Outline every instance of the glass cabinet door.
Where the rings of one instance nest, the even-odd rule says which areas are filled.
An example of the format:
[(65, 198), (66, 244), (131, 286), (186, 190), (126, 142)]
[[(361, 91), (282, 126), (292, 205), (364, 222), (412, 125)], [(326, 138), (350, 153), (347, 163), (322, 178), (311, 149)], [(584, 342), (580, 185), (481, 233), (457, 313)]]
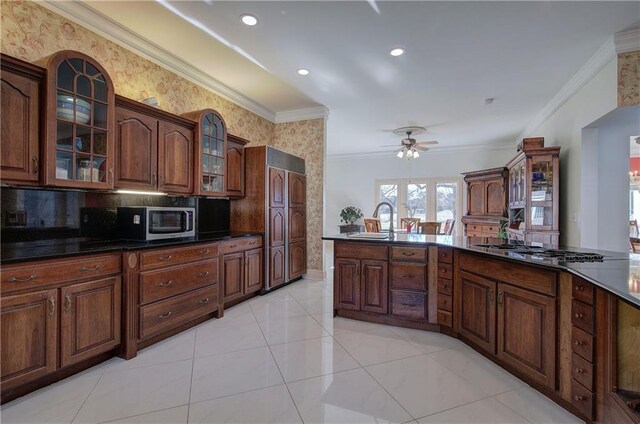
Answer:
[(220, 193), (224, 192), (225, 151), (226, 129), (223, 121), (220, 116), (212, 112), (207, 112), (202, 116), (200, 124), (201, 132), (200, 136), (202, 141), (200, 155), (201, 153), (201, 192)]
[(531, 169), (528, 183), (531, 187), (530, 218), (532, 227), (545, 228), (550, 228), (553, 224), (553, 204), (554, 170), (553, 162), (551, 158), (535, 158), (531, 160)]

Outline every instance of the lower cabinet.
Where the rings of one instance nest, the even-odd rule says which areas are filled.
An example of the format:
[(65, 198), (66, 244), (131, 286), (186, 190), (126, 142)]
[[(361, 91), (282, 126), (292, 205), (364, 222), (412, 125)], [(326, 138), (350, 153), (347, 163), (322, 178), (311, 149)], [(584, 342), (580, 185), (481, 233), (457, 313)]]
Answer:
[[(261, 290), (264, 286), (264, 257), (262, 247), (233, 253), (225, 253), (222, 258), (222, 290), (224, 302), (229, 302), (247, 295)], [(236, 242), (231, 249), (241, 248)]]
[(289, 248), (289, 280), (291, 280), (302, 276), (306, 271), (306, 241), (301, 241), (303, 242), (290, 243)]
[(263, 277), (263, 271), (264, 267), (263, 262), (263, 249), (255, 249), (244, 253), (245, 267), (244, 290), (245, 294), (255, 292), (261, 290), (264, 284)]
[(223, 296), (225, 302), (243, 296), (244, 264), (244, 253), (236, 253), (234, 254), (224, 255), (222, 262), (223, 282)]
[(284, 245), (279, 247), (271, 247), (269, 250), (269, 258), (270, 264), (269, 268), (270, 278), (270, 287), (274, 287), (284, 283), (285, 281), (285, 249)]
[(341, 309), (360, 310), (360, 280), (359, 275), (360, 261), (353, 259), (335, 259), (334, 266), (334, 309)]
[(460, 274), (458, 282), (460, 292), (458, 309), (460, 326), (459, 333), (463, 336), (488, 352), (495, 354), (496, 311), (495, 304), (496, 282), (462, 271)]
[(364, 311), (386, 314), (388, 311), (388, 265), (386, 261), (363, 260), (360, 265), (362, 270), (360, 279), (361, 301), (360, 309)]

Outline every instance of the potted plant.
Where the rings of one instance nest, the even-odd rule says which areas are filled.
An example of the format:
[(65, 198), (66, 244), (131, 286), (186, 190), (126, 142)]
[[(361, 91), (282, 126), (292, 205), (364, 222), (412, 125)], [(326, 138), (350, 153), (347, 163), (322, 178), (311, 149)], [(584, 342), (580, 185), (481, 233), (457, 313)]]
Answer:
[(340, 232), (343, 233), (362, 232), (362, 226), (354, 223), (364, 216), (364, 215), (360, 209), (353, 206), (348, 206), (343, 209), (340, 213), (341, 222), (343, 222), (347, 225), (340, 225)]

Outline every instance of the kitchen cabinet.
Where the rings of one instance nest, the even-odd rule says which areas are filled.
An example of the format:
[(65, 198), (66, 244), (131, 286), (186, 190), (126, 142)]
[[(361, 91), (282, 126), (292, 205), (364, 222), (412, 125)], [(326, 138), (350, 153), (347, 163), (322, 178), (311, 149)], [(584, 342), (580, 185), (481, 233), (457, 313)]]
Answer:
[(283, 208), (286, 206), (285, 201), (286, 203), (285, 195), (286, 191), (286, 179), (285, 170), (276, 168), (269, 168), (269, 206), (272, 208)]
[(249, 141), (228, 133), (227, 137), (226, 160), (226, 169), (225, 173), (226, 191), (227, 196), (231, 198), (243, 198), (245, 195), (245, 146)]
[(288, 253), (289, 251), (288, 260), (289, 267), (288, 271), (289, 279), (291, 280), (302, 277), (302, 276), (306, 271), (306, 241), (303, 241), (295, 243), (290, 243), (288, 247)]
[(388, 310), (388, 263), (385, 261), (376, 261), (364, 260), (360, 262), (361, 270), (361, 279), (360, 283), (361, 287), (361, 310), (364, 311), (386, 314)]
[(40, 141), (42, 132), (40, 128), (41, 112), (43, 104), (42, 93), (45, 75), (43, 69), (3, 54), (0, 59), (1, 72), (1, 107), (2, 113), (0, 117), (0, 179), (5, 183), (24, 185), (38, 185), (40, 176)]
[(189, 194), (193, 192), (193, 144), (195, 123), (149, 106), (120, 96), (116, 96), (116, 170), (115, 187), (123, 189), (146, 190), (157, 190), (162, 192), (180, 194)]
[(115, 95), (112, 81), (105, 69), (94, 59), (80, 52), (65, 50), (56, 53), (49, 57), (47, 65), (45, 142), (44, 155), (44, 183), (49, 186), (75, 188), (113, 189), (114, 185), (115, 146), (114, 142), (115, 116)]
[[(453, 273), (443, 272), (442, 275), (438, 275), (437, 286), (437, 321), (439, 325), (450, 328), (453, 327), (454, 300), (453, 293)], [(437, 247), (437, 259), (438, 269), (445, 269), (449, 266), (453, 267), (453, 258), (454, 256), (453, 249), (446, 247)]]
[(244, 280), (244, 293), (250, 293), (258, 291), (262, 289), (264, 285), (263, 282), (263, 249), (255, 249), (245, 252), (244, 256), (246, 273)]
[(458, 281), (460, 295), (458, 308), (460, 313), (459, 320), (460, 324), (459, 333), (463, 336), (489, 353), (495, 353), (496, 321), (496, 310), (495, 305), (496, 283), (488, 279), (480, 277), (476, 275), (461, 271)]
[(508, 169), (503, 167), (464, 173), (464, 179), (467, 185), (467, 210), (462, 219), (466, 237), (497, 237), (502, 223), (501, 219), (506, 211), (508, 194), (507, 187), (507, 182)]
[(230, 302), (254, 293), (264, 288), (264, 253), (262, 248), (261, 239), (257, 237), (253, 237), (240, 241), (229, 241), (221, 243), (222, 259), (222, 280), (223, 300), (226, 304)]
[(340, 309), (361, 310), (360, 299), (361, 294), (360, 285), (360, 260), (336, 258), (334, 264), (334, 309)]
[(426, 248), (391, 246), (390, 251), (390, 276), (389, 280), (390, 290), (390, 315), (401, 318), (427, 321), (428, 315), (427, 293), (428, 289), (428, 256)]
[(295, 172), (290, 172), (289, 175), (288, 187), (289, 199), (289, 208), (306, 208), (306, 176)]
[(276, 247), (276, 246), (269, 249), (269, 281), (272, 286), (277, 286), (285, 282), (285, 246)]

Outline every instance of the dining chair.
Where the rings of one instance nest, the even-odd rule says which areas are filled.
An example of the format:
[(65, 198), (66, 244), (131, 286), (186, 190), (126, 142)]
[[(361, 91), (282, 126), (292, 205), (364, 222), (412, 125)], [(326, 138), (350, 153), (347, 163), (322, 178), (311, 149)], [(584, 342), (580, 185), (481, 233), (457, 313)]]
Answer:
[(381, 224), (379, 219), (365, 218), (364, 221), (365, 227), (365, 231), (368, 232), (381, 232)]
[(405, 228), (409, 227), (408, 232), (418, 231), (417, 230), (420, 223), (420, 218), (404, 217), (406, 218), (401, 218), (400, 222), (401, 228)]
[(640, 253), (640, 243), (638, 238), (636, 237), (630, 237), (629, 241), (630, 245), (630, 250), (634, 253)]
[(437, 235), (440, 231), (441, 223), (439, 222), (421, 222), (419, 225), (419, 233), (433, 235)]
[(640, 235), (640, 231), (638, 227), (638, 223), (637, 220), (630, 220), (630, 235), (634, 237), (639, 237)]
[(455, 225), (455, 220), (453, 219), (446, 219), (444, 223), (444, 226), (441, 234), (446, 235), (451, 235), (453, 231), (454, 223)]

